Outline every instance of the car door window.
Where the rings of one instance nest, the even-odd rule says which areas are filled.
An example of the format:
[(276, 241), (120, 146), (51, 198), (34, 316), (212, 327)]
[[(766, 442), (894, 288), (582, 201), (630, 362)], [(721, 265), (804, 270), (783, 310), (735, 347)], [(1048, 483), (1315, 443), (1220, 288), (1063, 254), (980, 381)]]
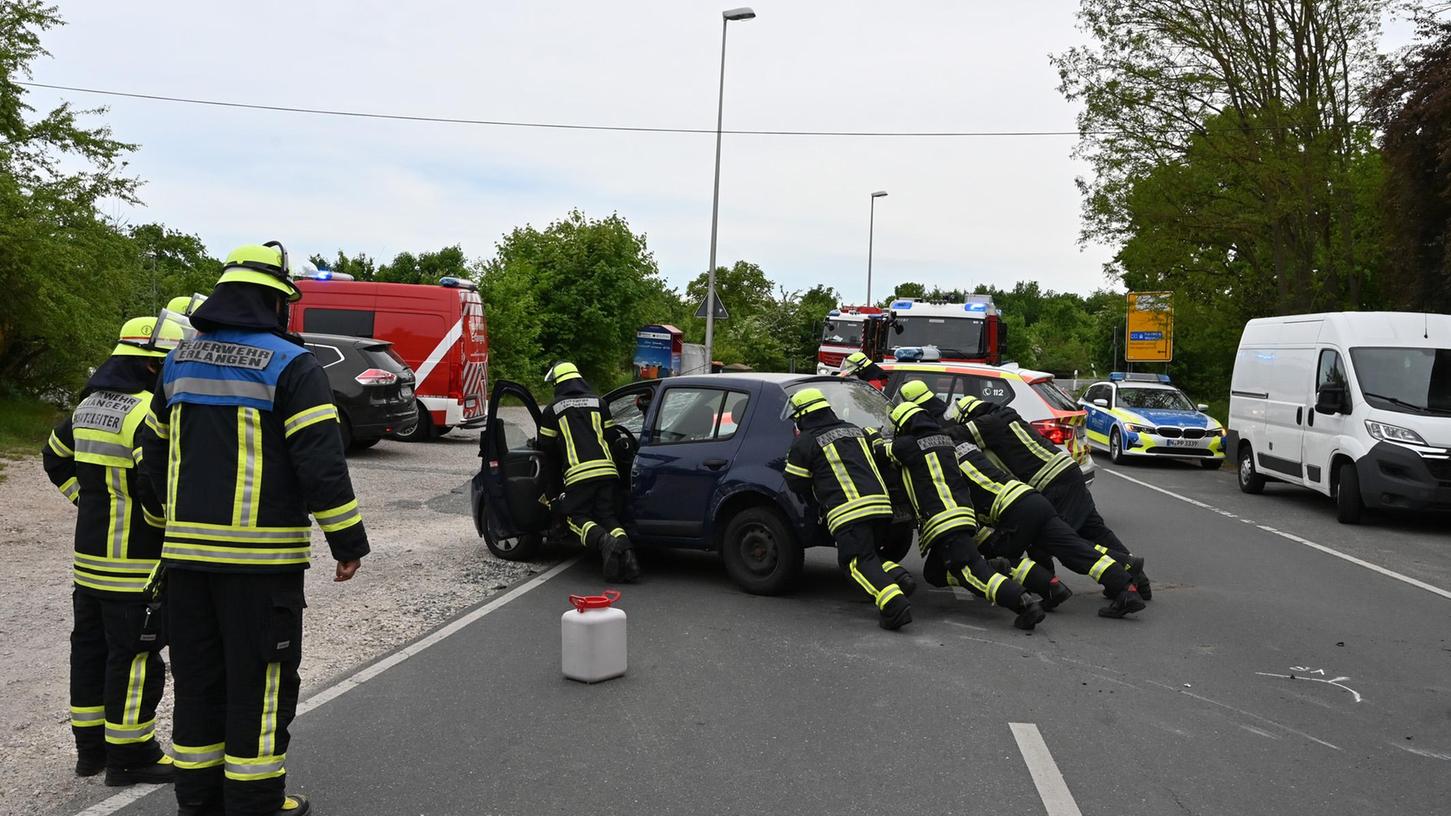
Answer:
[(1103, 399), (1106, 403), (1110, 398), (1110, 392), (1108, 386), (1100, 384), (1091, 386), (1086, 393), (1084, 398), (1088, 403), (1093, 404), (1096, 399)]
[(626, 429), (638, 438), (643, 432), (645, 416), (649, 403), (655, 392), (652, 387), (640, 390), (632, 390), (612, 400), (607, 404), (611, 417), (617, 425)]
[(1323, 349), (1320, 354), (1316, 382), (1316, 393), (1328, 386), (1343, 389), (1348, 388), (1348, 382), (1342, 360), (1338, 352), (1332, 349)]
[(337, 364), (343, 360), (343, 355), (339, 349), (333, 346), (322, 345), (310, 343), (306, 343), (304, 347), (313, 352), (315, 358), (324, 370), (325, 369)]
[(1008, 405), (1014, 400), (1015, 390), (1009, 381), (1003, 378), (972, 375), (964, 375), (955, 386), (956, 396), (963, 394), (968, 394), (980, 399), (1000, 405)]
[(734, 434), (740, 423), (748, 400), (748, 394), (711, 388), (678, 387), (665, 389), (656, 421), (654, 440), (661, 444), (728, 438)]

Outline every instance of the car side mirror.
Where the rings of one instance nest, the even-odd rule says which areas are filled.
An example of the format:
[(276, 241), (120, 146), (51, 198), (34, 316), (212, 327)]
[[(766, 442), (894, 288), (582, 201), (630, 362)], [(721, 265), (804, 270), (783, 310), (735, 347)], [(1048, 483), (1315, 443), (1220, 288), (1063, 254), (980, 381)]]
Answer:
[(1196, 404), (1196, 410), (1200, 412), (1204, 412), (1208, 410), (1209, 406), (1203, 403), (1198, 403), (1200, 404)]
[(1107, 408), (1109, 404), (1107, 399), (1102, 398), (1095, 398), (1092, 402), (1095, 406)]
[(1320, 388), (1317, 394), (1317, 399), (1314, 410), (1318, 413), (1329, 415), (1349, 412), (1346, 387), (1336, 385), (1327, 385)]

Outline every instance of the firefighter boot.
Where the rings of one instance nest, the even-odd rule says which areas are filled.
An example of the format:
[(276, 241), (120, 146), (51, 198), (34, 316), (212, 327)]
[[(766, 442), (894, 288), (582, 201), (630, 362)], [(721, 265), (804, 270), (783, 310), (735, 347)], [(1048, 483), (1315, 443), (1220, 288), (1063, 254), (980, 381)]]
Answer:
[(632, 545), (627, 542), (621, 556), (621, 568), (623, 575), (623, 580), (628, 583), (633, 583), (639, 580), (642, 574), (638, 559)]
[(1048, 595), (1042, 601), (1043, 610), (1052, 611), (1072, 597), (1073, 593), (1061, 580), (1058, 576), (1054, 576), (1049, 583)]
[(1020, 604), (1013, 625), (1018, 629), (1032, 631), (1046, 616), (1041, 599), (1037, 595), (1025, 592), (1020, 597)]
[(127, 786), (137, 784), (165, 784), (174, 782), (174, 765), (171, 756), (163, 755), (156, 763), (136, 768), (126, 769), (111, 767), (106, 768), (105, 785), (110, 786)]
[(625, 577), (624, 556), (627, 551), (624, 542), (612, 536), (606, 536), (598, 543), (602, 559), (602, 570), (604, 579), (609, 582), (621, 581)]
[(276, 816), (306, 816), (310, 811), (310, 805), (306, 796), (299, 794), (289, 794), (284, 797), (282, 805), (276, 812)]
[(881, 608), (879, 624), (883, 629), (896, 630), (911, 622), (910, 603), (904, 594), (895, 597), (890, 600)]
[[(1132, 556), (1123, 557), (1124, 568), (1132, 575), (1140, 597), (1146, 602), (1152, 600), (1152, 589), (1150, 580), (1143, 572), (1145, 561), (1144, 557)], [(1110, 590), (1104, 589), (1104, 597), (1112, 599), (1114, 597)]]
[(106, 769), (106, 756), (104, 748), (97, 750), (87, 750), (79, 752), (75, 768), (76, 775), (82, 777), (90, 777), (98, 774)]
[(1130, 584), (1118, 594), (1111, 604), (1098, 610), (1099, 616), (1117, 619), (1131, 613), (1142, 611), (1146, 605), (1135, 585)]

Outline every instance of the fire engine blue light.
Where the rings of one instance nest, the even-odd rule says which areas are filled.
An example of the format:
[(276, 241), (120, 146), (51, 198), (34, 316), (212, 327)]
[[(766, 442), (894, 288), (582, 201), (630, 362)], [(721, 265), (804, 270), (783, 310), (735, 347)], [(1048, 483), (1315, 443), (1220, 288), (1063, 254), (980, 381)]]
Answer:
[(912, 308), (913, 302), (911, 301), (903, 300), (901, 301), (897, 301), (892, 304), (890, 308), (894, 310), (908, 310)]
[(440, 278), (439, 285), (446, 287), (458, 287), (460, 283), (459, 279), (455, 277), (448, 276)]
[(328, 280), (332, 278), (332, 273), (330, 270), (320, 269), (317, 274), (315, 278), (322, 280)]
[(965, 311), (972, 312), (986, 312), (987, 306), (985, 303), (969, 303), (964, 305)]
[(829, 317), (837, 317), (841, 314), (839, 309), (831, 309), (828, 314)]

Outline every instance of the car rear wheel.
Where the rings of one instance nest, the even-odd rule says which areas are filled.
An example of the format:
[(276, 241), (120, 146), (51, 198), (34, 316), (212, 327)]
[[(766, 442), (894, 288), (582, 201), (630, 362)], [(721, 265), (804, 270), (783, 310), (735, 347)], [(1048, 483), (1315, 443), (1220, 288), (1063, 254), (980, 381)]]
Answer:
[(523, 534), (511, 537), (501, 537), (485, 506), (484, 511), (483, 540), (492, 555), (503, 560), (514, 561), (526, 561), (534, 559), (542, 548), (544, 537), (537, 534)]
[(1122, 437), (1120, 431), (1115, 427), (1110, 434), (1110, 448), (1109, 452), (1111, 461), (1116, 464), (1122, 464), (1127, 460), (1123, 450)]
[(1246, 444), (1241, 447), (1239, 452), (1237, 480), (1241, 491), (1248, 494), (1261, 494), (1266, 484), (1266, 479), (1257, 473), (1254, 463), (1252, 448)]
[(728, 523), (721, 544), (721, 556), (727, 573), (736, 584), (751, 594), (774, 595), (783, 593), (792, 585), (801, 572), (804, 561), (804, 550), (781, 516), (769, 507), (751, 507), (735, 514)]
[(1359, 483), (1358, 470), (1353, 462), (1346, 461), (1341, 463), (1339, 467), (1335, 493), (1338, 521), (1344, 524), (1359, 524), (1362, 519), (1364, 506)]
[(429, 410), (419, 401), (416, 405), (418, 420), (412, 428), (398, 433), (396, 438), (408, 442), (428, 442), (434, 437), (434, 428)]

